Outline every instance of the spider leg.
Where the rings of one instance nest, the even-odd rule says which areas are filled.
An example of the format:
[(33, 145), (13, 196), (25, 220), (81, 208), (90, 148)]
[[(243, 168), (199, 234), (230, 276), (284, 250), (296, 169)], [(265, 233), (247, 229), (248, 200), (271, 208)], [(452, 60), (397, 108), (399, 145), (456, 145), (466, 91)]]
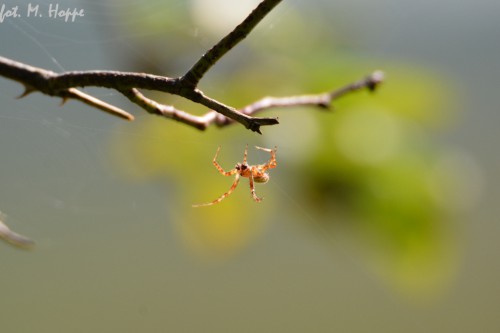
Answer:
[(226, 172), (219, 164), (216, 160), (217, 158), (221, 147), (219, 146), (213, 160), (213, 163), (214, 165), (221, 174), (225, 176), (231, 176), (237, 173), (237, 171), (236, 169), (232, 169), (232, 170)]
[(246, 164), (247, 160), (247, 157), (248, 143), (245, 148), (243, 162), (243, 164)]
[(256, 146), (254, 147), (257, 149), (262, 150), (270, 153), (271, 157), (269, 161), (266, 164), (262, 165), (262, 170), (265, 171), (265, 170), (274, 168), (277, 166), (276, 155), (277, 150), (277, 146), (274, 147), (274, 149), (269, 149)]
[(263, 201), (262, 200), (262, 198), (257, 197), (256, 193), (255, 192), (255, 187), (253, 174), (250, 174), (249, 181), (250, 188), (253, 199), (257, 202)]
[(238, 174), (236, 174), (235, 179), (230, 189), (225, 193), (221, 196), (215, 200), (211, 202), (207, 203), (199, 204), (192, 205), (192, 207), (210, 206), (211, 205), (216, 204), (220, 202), (225, 198), (229, 196), (237, 186), (238, 184), (240, 175)]

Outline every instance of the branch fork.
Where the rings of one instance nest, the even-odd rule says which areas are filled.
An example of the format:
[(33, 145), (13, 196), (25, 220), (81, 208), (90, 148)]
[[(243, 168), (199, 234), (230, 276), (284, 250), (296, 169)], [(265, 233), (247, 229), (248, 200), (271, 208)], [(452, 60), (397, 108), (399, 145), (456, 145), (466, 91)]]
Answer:
[[(127, 120), (133, 120), (134, 116), (124, 110), (85, 93), (76, 88), (93, 86), (114, 89), (145, 110), (150, 113), (178, 121), (204, 131), (211, 123), (221, 127), (237, 122), (254, 132), (261, 133), (260, 127), (278, 124), (278, 118), (274, 117), (259, 118), (252, 115), (268, 108), (309, 105), (328, 109), (332, 101), (348, 93), (366, 88), (372, 92), (383, 81), (383, 73), (378, 71), (363, 79), (336, 90), (322, 94), (285, 97), (266, 97), (239, 110), (206, 96), (197, 86), (203, 77), (217, 61), (246, 37), (253, 29), (281, 0), (263, 0), (238, 26), (210, 49), (181, 77), (173, 78), (143, 73), (108, 71), (71, 71), (58, 74), (52, 71), (28, 65), (0, 56), (0, 76), (20, 82), (26, 90), (17, 98), (22, 98), (36, 91), (51, 96), (62, 97), (63, 103), (69, 99), (76, 99), (90, 106)], [(159, 91), (180, 96), (206, 107), (210, 110), (205, 115), (197, 116), (170, 106), (161, 104), (144, 96), (138, 89)]]

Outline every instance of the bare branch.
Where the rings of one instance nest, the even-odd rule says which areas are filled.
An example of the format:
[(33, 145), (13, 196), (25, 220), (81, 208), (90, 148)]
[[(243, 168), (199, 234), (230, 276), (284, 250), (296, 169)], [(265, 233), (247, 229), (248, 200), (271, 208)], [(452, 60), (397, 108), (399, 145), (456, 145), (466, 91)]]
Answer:
[[(273, 108), (287, 108), (301, 106), (314, 106), (322, 108), (330, 108), (333, 101), (350, 93), (358, 91), (362, 89), (367, 89), (373, 93), (383, 81), (385, 74), (381, 71), (376, 71), (364, 78), (355, 82), (329, 92), (313, 95), (304, 95), (284, 97), (266, 97), (246, 106), (238, 111), (248, 116)], [(172, 106), (161, 104), (147, 98), (135, 89), (133, 91), (121, 92), (133, 102), (137, 104), (150, 113), (173, 119), (201, 130), (204, 130), (212, 124), (214, 124), (219, 127), (224, 127), (234, 123), (234, 120), (226, 117), (214, 111), (211, 111), (202, 116), (196, 116), (180, 110), (176, 109)]]
[(64, 98), (74, 98), (85, 102), (85, 103), (126, 119), (132, 120), (133, 116), (120, 109), (111, 106), (104, 102), (78, 91), (74, 87), (85, 87), (92, 86), (116, 89), (121, 93), (129, 91), (134, 88), (153, 90), (175, 94), (205, 106), (220, 113), (229, 118), (242, 124), (250, 130), (260, 133), (260, 126), (278, 124), (277, 118), (255, 118), (242, 114), (234, 108), (225, 105), (204, 95), (200, 90), (186, 86), (184, 82), (178, 79), (142, 73), (121, 72), (113, 71), (81, 71), (67, 72), (60, 74), (40, 68), (28, 65), (0, 56), (0, 75), (21, 82), (25, 87), (25, 92), (19, 97), (23, 97), (34, 91), (38, 91), (51, 96), (58, 96)]
[[(149, 113), (175, 120), (194, 127), (201, 130), (205, 130), (207, 127), (213, 120), (205, 116), (196, 116), (183, 111), (179, 110), (172, 106), (161, 104), (144, 96), (137, 89), (133, 88), (131, 89), (121, 91), (122, 94), (126, 96), (129, 100), (138, 105)], [(210, 118), (214, 118), (218, 114), (215, 112), (208, 112), (207, 115), (210, 115)]]
[[(61, 97), (65, 101), (69, 99), (76, 99), (98, 109), (128, 120), (135, 119), (132, 115), (121, 109), (80, 91), (75, 87), (100, 87), (114, 89), (148, 112), (181, 122), (201, 130), (206, 129), (211, 123), (221, 127), (236, 122), (240, 123), (250, 130), (260, 133), (261, 126), (278, 124), (278, 118), (255, 118), (254, 114), (269, 108), (305, 105), (313, 105), (326, 108), (336, 99), (350, 92), (365, 88), (373, 91), (383, 79), (382, 72), (376, 72), (367, 78), (330, 92), (317, 95), (308, 95), (279, 98), (267, 97), (249, 105), (240, 110), (235, 109), (205, 95), (196, 87), (204, 75), (215, 63), (249, 34), (253, 29), (281, 0), (263, 0), (247, 17), (244, 21), (203, 55), (183, 77), (174, 78), (143, 73), (109, 71), (71, 71), (59, 73), (28, 65), (0, 56), (0, 75), (19, 82), (24, 86), (25, 90), (18, 98), (24, 97), (33, 92), (38, 91), (44, 94)], [(211, 111), (202, 116), (196, 116), (169, 106), (158, 103), (144, 96), (138, 89), (154, 90), (180, 96), (206, 107)]]
[(52, 78), (57, 77), (57, 73), (18, 62), (10, 59), (6, 58), (0, 56), (0, 75), (20, 82), (25, 87), (25, 91), (17, 98), (23, 98), (33, 92), (38, 91), (51, 96), (57, 96), (63, 98), (63, 103), (68, 99), (74, 99), (79, 100), (86, 104), (116, 116), (129, 120), (134, 120), (133, 116), (125, 111), (115, 106), (109, 104), (69, 86), (65, 88), (64, 85), (52, 88), (50, 82)]
[(196, 87), (203, 76), (217, 61), (247, 36), (253, 29), (274, 7), (283, 0), (264, 0), (248, 15), (246, 19), (202, 56), (193, 66), (181, 79), (191, 86)]
[[(304, 95), (284, 97), (266, 97), (246, 106), (239, 110), (242, 113), (248, 115), (253, 115), (262, 111), (273, 108), (284, 108), (302, 106), (314, 106), (322, 108), (330, 108), (332, 102), (349, 93), (363, 89), (367, 89), (373, 93), (384, 80), (384, 73), (381, 71), (376, 71), (368, 76), (360, 80), (329, 92), (313, 95)], [(215, 123), (217, 126), (222, 127), (234, 123), (234, 121), (221, 115), (211, 112), (215, 115), (213, 120), (207, 116), (211, 113), (207, 113), (206, 117)]]

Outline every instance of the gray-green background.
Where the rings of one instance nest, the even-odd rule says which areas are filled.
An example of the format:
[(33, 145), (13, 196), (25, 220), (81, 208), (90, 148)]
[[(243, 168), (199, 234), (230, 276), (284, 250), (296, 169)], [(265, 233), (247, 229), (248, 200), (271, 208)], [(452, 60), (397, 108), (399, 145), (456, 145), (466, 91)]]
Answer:
[[(375, 69), (385, 69), (388, 81), (377, 95), (358, 94), (340, 101), (335, 114), (318, 113), (314, 108), (279, 112), (281, 131), (266, 127), (262, 138), (237, 126), (222, 130), (213, 128), (204, 133), (144, 113), (110, 90), (88, 89), (96, 95), (136, 114), (136, 122), (128, 124), (72, 100), (60, 108), (60, 100), (36, 93), (20, 100), (13, 98), (22, 92), (20, 84), (0, 78), (0, 209), (13, 229), (37, 240), (33, 251), (22, 251), (0, 243), (0, 331), (5, 332), (468, 332), (497, 332), (500, 328), (498, 313), (500, 304), (499, 225), (498, 84), (500, 73), (500, 2), (491, 0), (467, 1), (412, 1), (390, 0), (360, 1), (284, 1), (255, 31), (202, 81), (201, 89), (237, 107), (263, 96), (318, 92), (355, 80)], [(60, 7), (85, 8), (85, 16), (71, 23), (44, 17), (9, 19), (0, 24), (0, 55), (54, 71), (100, 69), (145, 71), (174, 76), (181, 73), (221, 36), (199, 21), (203, 15), (222, 21), (231, 16), (218, 5), (195, 15), (194, 7), (212, 0), (186, 1), (61, 1)], [(410, 142), (400, 150), (424, 146), (429, 156), (445, 156), (444, 163), (465, 179), (451, 179), (438, 201), (453, 202), (437, 212), (423, 204), (398, 213), (409, 214), (415, 210), (431, 220), (447, 215), (436, 236), (430, 226), (408, 242), (418, 242), (415, 256), (396, 253), (399, 245), (380, 247), (365, 224), (350, 228), (349, 205), (336, 201), (337, 189), (320, 189), (330, 170), (323, 165), (350, 163), (329, 156), (331, 146), (320, 133), (350, 111), (366, 108), (411, 114), (396, 133)], [(217, 174), (210, 163), (217, 146), (222, 144), (221, 163), (227, 169), (241, 159), (244, 144), (278, 146), (278, 168), (272, 170), (270, 183), (256, 189), (265, 199), (261, 205), (252, 202), (244, 180), (234, 194), (218, 206), (194, 211), (189, 205), (210, 200), (229, 188), (231, 181)], [(355, 171), (336, 170), (356, 183), (380, 179), (361, 168)], [(356, 219), (383, 213), (375, 203)], [(268, 156), (250, 149), (250, 162), (258, 163)], [(6, 1), (6, 6), (27, 7), (27, 1)], [(324, 202), (314, 196), (319, 193), (333, 196)], [(39, 8), (48, 9), (49, 0), (38, 0)], [(403, 179), (419, 176), (419, 168)]]

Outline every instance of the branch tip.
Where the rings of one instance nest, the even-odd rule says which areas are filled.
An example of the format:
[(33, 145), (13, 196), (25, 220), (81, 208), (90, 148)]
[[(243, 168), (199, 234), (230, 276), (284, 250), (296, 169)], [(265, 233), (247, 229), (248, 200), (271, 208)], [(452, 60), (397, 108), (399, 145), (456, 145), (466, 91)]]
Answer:
[(384, 81), (385, 77), (385, 75), (383, 71), (379, 70), (377, 70), (367, 77), (367, 81), (366, 85), (368, 89), (368, 90), (372, 92), (376, 90), (380, 84)]

